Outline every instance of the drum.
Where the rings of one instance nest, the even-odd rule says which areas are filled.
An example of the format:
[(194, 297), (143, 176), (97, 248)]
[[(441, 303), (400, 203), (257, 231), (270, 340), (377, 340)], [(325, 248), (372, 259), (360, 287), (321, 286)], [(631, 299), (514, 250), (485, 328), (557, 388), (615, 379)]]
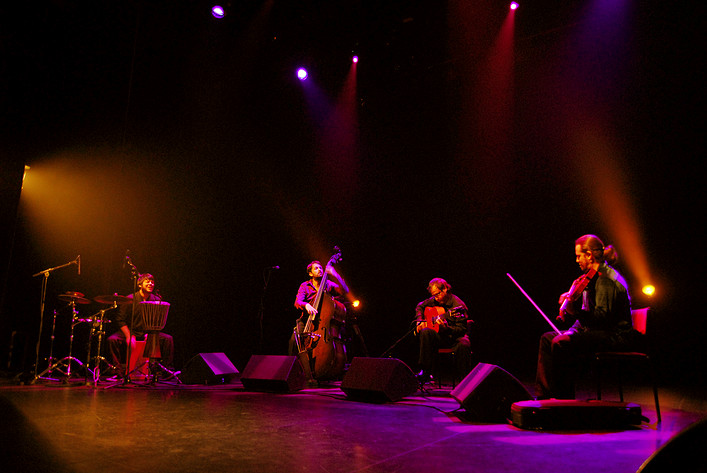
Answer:
[(144, 352), (146, 343), (144, 340), (136, 340), (132, 346), (131, 345), (130, 358), (128, 365), (128, 371), (131, 381), (140, 381), (145, 379), (149, 375), (148, 363), (149, 359), (144, 356)]
[(159, 344), (159, 333), (164, 327), (166, 323), (170, 304), (162, 301), (143, 301), (139, 303), (144, 328), (147, 333), (147, 337), (143, 356), (147, 358), (161, 358), (161, 354)]
[(167, 320), (168, 313), (170, 306), (169, 302), (157, 301), (144, 301), (139, 302), (143, 325), (146, 332), (163, 330)]

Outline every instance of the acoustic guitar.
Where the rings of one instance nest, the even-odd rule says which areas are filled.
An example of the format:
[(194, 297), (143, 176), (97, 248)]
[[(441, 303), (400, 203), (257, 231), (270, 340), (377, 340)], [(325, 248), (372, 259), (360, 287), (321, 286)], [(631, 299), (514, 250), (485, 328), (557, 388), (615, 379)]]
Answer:
[(425, 328), (429, 328), (438, 333), (441, 325), (447, 325), (448, 318), (463, 318), (465, 310), (463, 306), (459, 306), (452, 308), (447, 311), (442, 307), (435, 306), (425, 307), (423, 314), (424, 319), (419, 323)]

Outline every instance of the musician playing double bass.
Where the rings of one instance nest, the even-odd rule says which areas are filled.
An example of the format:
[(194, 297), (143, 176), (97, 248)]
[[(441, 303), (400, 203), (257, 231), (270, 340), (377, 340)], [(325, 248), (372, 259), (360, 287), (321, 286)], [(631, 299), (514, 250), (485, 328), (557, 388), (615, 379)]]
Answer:
[(416, 326), (415, 330), (419, 338), (419, 364), (422, 369), (417, 376), (421, 385), (429, 382), (436, 368), (439, 348), (452, 348), (455, 355), (456, 371), (464, 373), (470, 370), (471, 358), (470, 342), (467, 329), (468, 309), (465, 303), (457, 296), (451, 292), (451, 285), (442, 278), (434, 278), (428, 283), (427, 290), (431, 296), (417, 304), (415, 311), (416, 317), (414, 322)]
[(553, 331), (545, 333), (540, 340), (536, 379), (536, 398), (574, 399), (575, 395), (574, 377), (577, 371), (589, 361), (589, 357), (598, 351), (609, 351), (627, 349), (639, 333), (632, 329), (631, 308), (628, 286), (621, 274), (609, 264), (618, 257), (612, 246), (606, 246), (597, 236), (589, 234), (580, 237), (575, 242), (576, 261), (583, 274), (572, 286), (570, 291), (561, 295), (559, 302), (561, 306), (560, 320), (575, 321), (570, 329), (559, 334)]
[[(301, 313), (296, 323), (296, 331), (299, 335), (304, 332), (307, 321), (310, 317), (316, 318), (318, 314), (317, 308), (314, 307), (315, 299), (320, 288), (320, 284), (324, 275), (324, 268), (320, 262), (315, 260), (310, 263), (307, 267), (308, 280), (303, 282), (299, 287), (294, 305)], [(327, 278), (325, 278), (325, 286), (321, 290), (333, 298), (342, 297), (348, 293), (349, 289), (345, 282), (344, 278), (336, 271), (332, 265), (327, 265)], [(290, 340), (289, 349), (290, 355), (298, 355), (299, 352), (294, 333)], [(331, 327), (332, 334), (337, 337), (340, 335), (336, 326), (337, 322), (334, 320), (334, 326)], [(306, 363), (302, 362), (304, 366), (306, 371)]]

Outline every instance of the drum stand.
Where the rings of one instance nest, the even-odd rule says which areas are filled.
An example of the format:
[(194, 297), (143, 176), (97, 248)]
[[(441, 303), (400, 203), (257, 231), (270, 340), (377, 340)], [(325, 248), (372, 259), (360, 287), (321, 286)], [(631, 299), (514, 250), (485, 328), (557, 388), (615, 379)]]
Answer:
[(148, 365), (148, 372), (149, 372), (147, 384), (151, 385), (155, 385), (157, 381), (158, 374), (162, 373), (167, 375), (166, 377), (162, 377), (159, 381), (162, 382), (166, 382), (174, 378), (177, 382), (177, 384), (181, 384), (181, 381), (178, 376), (182, 372), (176, 371), (172, 371), (168, 369), (159, 362), (160, 358), (151, 358), (146, 362)]
[(159, 342), (159, 337), (160, 331), (153, 330), (149, 330), (145, 342), (145, 350), (144, 354), (147, 359), (139, 366), (134, 369), (131, 373), (140, 371), (142, 367), (147, 366), (148, 370), (144, 385), (154, 386), (158, 380), (158, 375), (161, 373), (167, 376), (161, 377), (160, 382), (166, 382), (174, 378), (178, 384), (182, 384), (178, 376), (180, 373), (179, 371), (173, 372), (160, 363), (161, 357), (161, 352)]
[[(87, 366), (78, 359), (72, 356), (72, 352), (74, 333), (74, 327), (82, 321), (78, 317), (78, 313), (74, 301), (72, 300), (69, 305), (72, 309), (72, 317), (70, 334), (69, 355), (65, 357), (53, 364), (51, 364), (52, 357), (51, 350), (53, 350), (54, 332), (54, 328), (56, 320), (56, 313), (55, 311), (51, 340), (52, 338), (52, 347), (50, 351), (50, 365), (46, 370), (36, 376), (36, 379), (41, 379), (53, 381), (59, 381), (68, 382), (71, 377), (71, 362), (74, 362), (82, 368), (87, 369)], [(48, 373), (50, 374), (55, 370), (59, 371), (63, 375), (63, 379), (44, 378), (44, 375)], [(66, 368), (66, 372), (61, 370), (62, 366)]]
[[(93, 385), (96, 386), (100, 380), (101, 368), (101, 363), (104, 363), (110, 369), (118, 373), (118, 368), (108, 362), (106, 358), (101, 355), (102, 341), (105, 334), (103, 327), (103, 323), (110, 323), (110, 320), (105, 320), (105, 313), (110, 310), (117, 308), (117, 304), (114, 302), (112, 307), (100, 310), (97, 314), (92, 315), (90, 319), (85, 321), (91, 322), (91, 329), (87, 346), (87, 364), (90, 365), (90, 362), (93, 358), (93, 370), (87, 369), (87, 377), (89, 373), (92, 375)], [(96, 348), (96, 355), (91, 359), (91, 354), (92, 342), (95, 335), (97, 337)]]

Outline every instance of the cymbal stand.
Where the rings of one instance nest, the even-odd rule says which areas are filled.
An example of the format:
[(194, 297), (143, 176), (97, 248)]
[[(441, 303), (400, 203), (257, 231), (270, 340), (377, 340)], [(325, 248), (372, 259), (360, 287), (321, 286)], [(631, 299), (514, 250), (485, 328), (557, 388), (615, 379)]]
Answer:
[(100, 371), (101, 361), (117, 373), (118, 368), (111, 364), (106, 358), (101, 355), (102, 340), (105, 333), (102, 325), (106, 322), (111, 322), (105, 320), (105, 313), (110, 310), (117, 308), (117, 303), (114, 302), (112, 307), (100, 310), (99, 312), (91, 316), (91, 329), (88, 342), (87, 365), (90, 366), (91, 356), (90, 357), (91, 352), (93, 337), (97, 336), (96, 351), (96, 356), (93, 357), (94, 365), (93, 371), (87, 368), (87, 377), (89, 372), (92, 376), (93, 380), (93, 385), (96, 386), (100, 379), (101, 369)]
[[(76, 309), (75, 302), (72, 300), (69, 304), (72, 310), (72, 314), (69, 349), (69, 355), (63, 358), (47, 368), (47, 369), (36, 377), (41, 379), (44, 374), (49, 373), (56, 369), (64, 374), (64, 381), (68, 381), (71, 377), (71, 363), (72, 361), (78, 364), (82, 368), (86, 369), (86, 366), (78, 359), (72, 356), (73, 341), (74, 335), (74, 327), (81, 322), (78, 318), (78, 313)], [(60, 368), (62, 366), (66, 366), (66, 372), (62, 372)]]

